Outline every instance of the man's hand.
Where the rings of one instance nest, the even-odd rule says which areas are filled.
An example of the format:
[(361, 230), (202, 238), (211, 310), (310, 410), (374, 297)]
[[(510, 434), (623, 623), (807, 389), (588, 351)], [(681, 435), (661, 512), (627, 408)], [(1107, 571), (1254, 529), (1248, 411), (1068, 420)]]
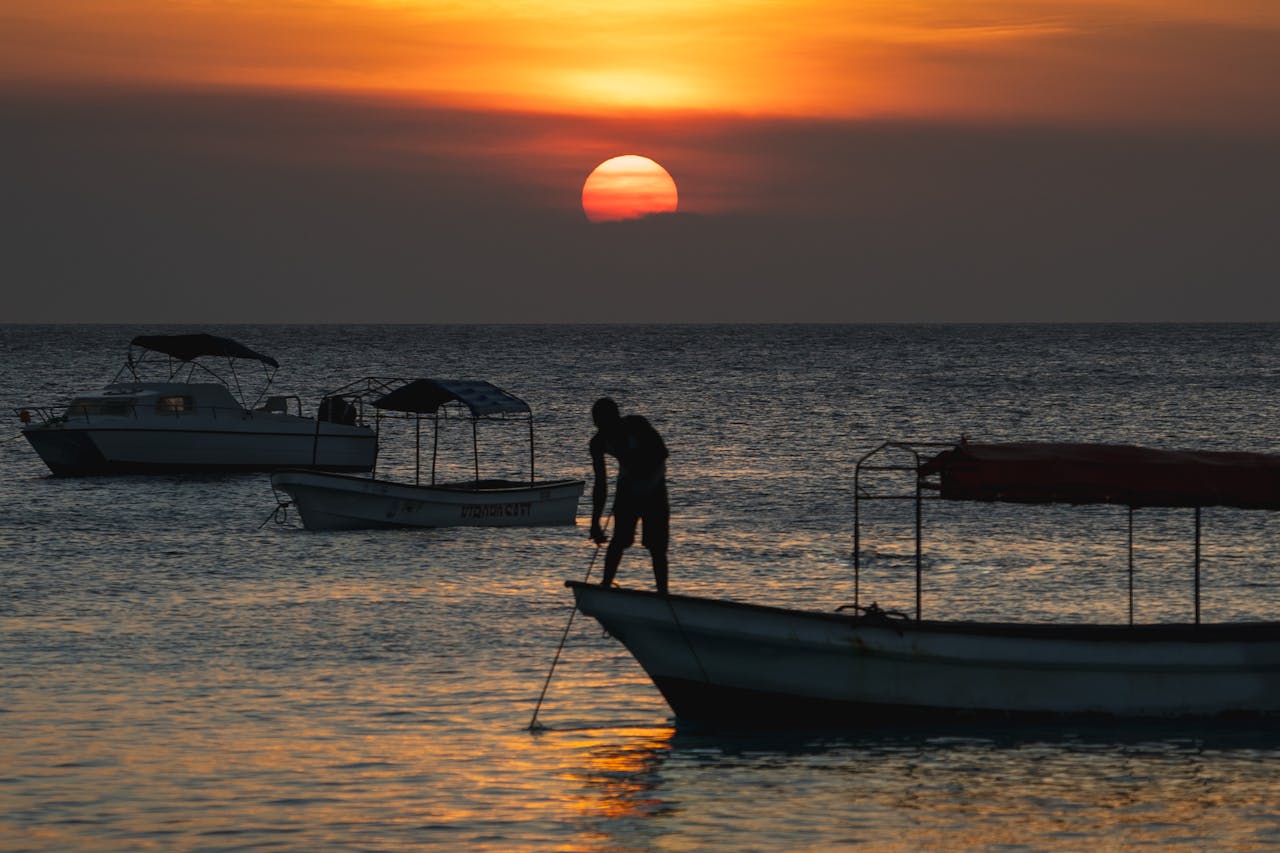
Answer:
[(598, 522), (593, 522), (589, 534), (590, 539), (597, 545), (602, 545), (608, 542), (608, 536), (604, 532)]

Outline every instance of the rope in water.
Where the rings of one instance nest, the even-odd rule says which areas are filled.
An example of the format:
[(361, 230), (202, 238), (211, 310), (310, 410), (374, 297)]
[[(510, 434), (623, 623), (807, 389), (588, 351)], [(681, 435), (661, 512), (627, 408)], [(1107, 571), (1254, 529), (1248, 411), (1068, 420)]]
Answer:
[[(578, 611), (575, 600), (554, 657), (538, 698), (527, 730), (531, 732), (547, 729), (536, 721), (564, 647), (571, 627)], [(602, 543), (597, 543), (583, 579), (584, 583), (588, 582), (595, 563), (602, 549)], [(611, 514), (605, 519), (602, 530), (607, 530), (612, 518)]]
[(268, 515), (260, 525), (258, 529), (260, 530), (273, 520), (279, 525), (286, 525), (288, 522), (288, 510), (291, 505), (290, 501), (279, 501), (276, 506)]

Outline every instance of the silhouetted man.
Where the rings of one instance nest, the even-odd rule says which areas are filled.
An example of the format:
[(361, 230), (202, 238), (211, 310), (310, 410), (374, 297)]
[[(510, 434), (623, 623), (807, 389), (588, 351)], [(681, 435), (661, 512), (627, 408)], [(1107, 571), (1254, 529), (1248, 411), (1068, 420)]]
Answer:
[[(611, 398), (601, 398), (592, 406), (592, 417), (597, 429), (589, 444), (594, 476), (590, 537), (598, 544), (609, 543), (605, 558), (602, 586), (611, 586), (624, 551), (633, 544), (637, 522), (643, 523), (642, 544), (651, 554), (657, 591), (665, 595), (668, 590), (669, 507), (665, 478), (665, 462), (668, 452), (662, 438), (644, 417), (637, 415), (622, 416), (616, 403)], [(608, 475), (605, 459), (606, 453), (616, 459), (618, 468), (613, 509), (614, 532), (611, 542), (601, 528), (600, 521), (608, 495)]]

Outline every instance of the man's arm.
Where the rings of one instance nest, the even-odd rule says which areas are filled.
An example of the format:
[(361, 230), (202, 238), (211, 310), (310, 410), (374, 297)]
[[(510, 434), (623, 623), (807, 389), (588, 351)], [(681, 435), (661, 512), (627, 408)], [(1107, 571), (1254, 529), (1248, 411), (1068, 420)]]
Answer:
[(608, 494), (608, 474), (604, 456), (604, 439), (598, 432), (591, 440), (589, 445), (594, 478), (592, 492), (592, 515), (589, 537), (598, 544), (602, 544), (608, 540), (600, 525), (600, 520), (603, 513)]

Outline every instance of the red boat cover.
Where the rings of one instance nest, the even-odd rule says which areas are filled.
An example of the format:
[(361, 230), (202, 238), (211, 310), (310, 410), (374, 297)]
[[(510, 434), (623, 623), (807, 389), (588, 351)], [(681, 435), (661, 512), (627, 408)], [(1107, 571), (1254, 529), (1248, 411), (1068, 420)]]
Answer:
[(1223, 506), (1259, 509), (1280, 509), (1280, 456), (1256, 453), (1199, 451), (1170, 451), (1124, 445), (1033, 443), (980, 444), (964, 442), (920, 464), (920, 476), (940, 474), (940, 495), (945, 499), (1037, 503), (1110, 503), (1141, 507)]

